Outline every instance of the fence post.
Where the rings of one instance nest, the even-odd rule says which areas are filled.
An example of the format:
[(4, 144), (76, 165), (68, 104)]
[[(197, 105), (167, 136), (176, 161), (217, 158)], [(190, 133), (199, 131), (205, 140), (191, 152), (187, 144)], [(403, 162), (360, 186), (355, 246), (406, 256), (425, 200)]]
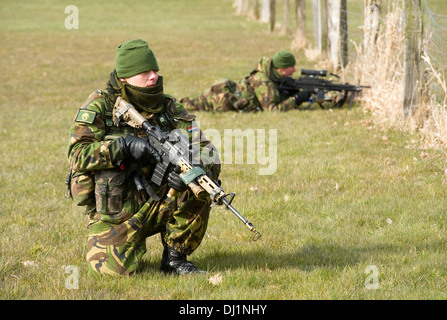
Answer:
[(364, 28), (363, 33), (364, 37), (363, 42), (363, 51), (365, 54), (368, 52), (369, 48), (374, 46), (377, 39), (380, 27), (381, 11), (381, 0), (364, 0)]
[(340, 61), (342, 68), (346, 67), (348, 63), (348, 27), (347, 4), (347, 0), (341, 0), (340, 9), (340, 51), (341, 49), (340, 56)]
[(327, 6), (328, 0), (312, 0), (313, 25), (315, 44), (316, 47), (319, 51), (320, 56), (325, 57), (327, 56), (328, 45), (327, 43), (328, 29)]
[(423, 33), (422, 12), (421, 0), (406, 0), (404, 3), (404, 20), (405, 34), (404, 57), (404, 72), (403, 113), (403, 117), (405, 118), (414, 113), (419, 105), (421, 93), (421, 89), (423, 84), (422, 72), (420, 63), (422, 50), (422, 37)]
[(252, 0), (252, 2), (250, 8), (250, 14), (254, 20), (259, 20), (260, 17), (259, 12), (259, 0)]
[(261, 0), (261, 6), (260, 21), (264, 23), (268, 23), (270, 20), (270, 13), (269, 0)]
[(291, 32), (290, 21), (290, 1), (288, 0), (283, 0), (283, 26), (281, 32), (284, 35), (289, 35), (293, 32)]
[(306, 45), (307, 40), (306, 39), (306, 16), (305, 11), (306, 1), (304, 0), (295, 0), (295, 17), (296, 23), (295, 38), (293, 42), (292, 47), (298, 49), (304, 48)]
[(261, 0), (261, 8), (260, 21), (269, 24), (269, 30), (272, 31), (274, 30), (275, 22), (275, 0)]
[(347, 64), (348, 59), (347, 58), (347, 15), (346, 0), (333, 0), (328, 2), (328, 34), (329, 50), (331, 61), (335, 68), (341, 67), (344, 68)]
[(275, 24), (276, 20), (275, 21), (276, 15), (276, 10), (275, 12), (276, 4), (276, 0), (270, 0), (269, 3), (270, 16), (270, 20), (269, 25), (270, 23), (270, 31), (273, 32), (275, 28)]

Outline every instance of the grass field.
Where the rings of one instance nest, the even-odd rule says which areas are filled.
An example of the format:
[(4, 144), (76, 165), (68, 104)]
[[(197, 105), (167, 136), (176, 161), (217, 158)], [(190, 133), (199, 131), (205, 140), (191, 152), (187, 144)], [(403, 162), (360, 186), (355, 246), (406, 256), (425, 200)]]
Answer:
[[(266, 140), (265, 146), (277, 143), (276, 170), (273, 175), (258, 175), (262, 163), (248, 164), (246, 151), (244, 164), (224, 163), (221, 177), (225, 191), (237, 193), (233, 205), (263, 233), (261, 240), (251, 242), (251, 234), (235, 216), (221, 208), (213, 208), (207, 235), (201, 246), (190, 258), (200, 267), (208, 270), (208, 275), (189, 277), (166, 276), (158, 270), (162, 249), (158, 236), (148, 239), (144, 269), (131, 277), (88, 276), (85, 259), (87, 230), (82, 210), (64, 198), (67, 161), (68, 130), (78, 108), (93, 90), (103, 88), (114, 65), (114, 47), (127, 40), (140, 37), (148, 41), (157, 56), (165, 82), (165, 91), (177, 97), (197, 95), (220, 76), (238, 80), (250, 72), (258, 58), (290, 47), (291, 38), (268, 33), (267, 26), (235, 16), (230, 0), (200, 0), (190, 1), (160, 0), (113, 3), (106, 1), (76, 1), (79, 12), (79, 29), (65, 29), (65, 5), (55, 1), (16, 1), (4, 0), (0, 9), (1, 36), (0, 61), (3, 77), (0, 108), (0, 299), (396, 299), (447, 299), (446, 208), (447, 163), (444, 150), (420, 150), (419, 137), (395, 130), (381, 130), (357, 104), (353, 109), (295, 111), (283, 113), (233, 114), (197, 113), (203, 130), (215, 129), (223, 136), (225, 129), (277, 130), (277, 141)], [(301, 52), (295, 52), (301, 67), (318, 68), (316, 61), (305, 61)], [(74, 267), (79, 272), (78, 289), (68, 289)], [(208, 280), (213, 276), (221, 277), (221, 282), (213, 284)]]

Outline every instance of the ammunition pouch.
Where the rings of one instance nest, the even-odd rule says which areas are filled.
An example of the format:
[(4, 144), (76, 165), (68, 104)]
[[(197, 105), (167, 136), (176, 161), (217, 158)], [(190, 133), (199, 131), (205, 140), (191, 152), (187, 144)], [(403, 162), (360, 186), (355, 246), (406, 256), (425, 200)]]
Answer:
[(123, 208), (123, 198), (125, 177), (125, 173), (117, 169), (108, 169), (106, 170), (99, 170), (95, 175), (95, 189), (96, 207), (96, 211), (101, 214), (112, 215), (117, 214), (121, 212)]

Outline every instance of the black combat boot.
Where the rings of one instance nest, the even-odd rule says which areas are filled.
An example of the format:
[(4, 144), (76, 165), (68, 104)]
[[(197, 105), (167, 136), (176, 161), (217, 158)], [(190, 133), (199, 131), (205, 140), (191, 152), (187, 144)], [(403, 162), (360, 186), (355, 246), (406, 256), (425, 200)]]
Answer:
[(161, 270), (166, 273), (177, 273), (178, 275), (195, 274), (204, 274), (207, 272), (198, 269), (191, 261), (186, 261), (186, 255), (181, 253), (177, 251), (173, 248), (166, 244), (165, 243), (161, 263)]

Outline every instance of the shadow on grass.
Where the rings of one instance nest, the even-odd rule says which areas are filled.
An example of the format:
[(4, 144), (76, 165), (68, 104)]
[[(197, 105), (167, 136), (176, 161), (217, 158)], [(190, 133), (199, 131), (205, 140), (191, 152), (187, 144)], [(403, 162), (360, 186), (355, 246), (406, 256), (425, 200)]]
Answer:
[(252, 270), (268, 268), (270, 270), (289, 268), (297, 268), (305, 271), (309, 271), (320, 268), (328, 268), (337, 269), (349, 266), (360, 265), (379, 264), (389, 257), (402, 255), (400, 256), (412, 255), (410, 251), (417, 252), (426, 251), (440, 254), (446, 250), (446, 243), (442, 241), (426, 244), (414, 243), (409, 243), (404, 245), (388, 244), (382, 244), (363, 247), (359, 247), (353, 246), (347, 247), (330, 244), (313, 244), (305, 245), (297, 249), (291, 248), (278, 251), (264, 249), (260, 250), (219, 252), (213, 252), (193, 260), (200, 267), (208, 266), (208, 270), (219, 271), (243, 268)]
[[(442, 241), (432, 243), (382, 244), (361, 247), (357, 246), (342, 246), (331, 244), (308, 244), (296, 249), (292, 248), (277, 250), (262, 248), (257, 250), (252, 248), (248, 249), (243, 249), (233, 248), (229, 250), (204, 253), (198, 256), (194, 255), (187, 259), (194, 262), (199, 268), (214, 272), (229, 270), (243, 269), (256, 270), (268, 269), (273, 271), (276, 269), (299, 269), (305, 271), (311, 271), (315, 269), (323, 268), (338, 269), (350, 266), (361, 265), (379, 264), (383, 262), (388, 258), (394, 256), (404, 256), (409, 255), (414, 257), (412, 252), (430, 252), (441, 254), (446, 250), (446, 243)], [(161, 256), (157, 259), (144, 260), (140, 272), (161, 272), (160, 267)]]

